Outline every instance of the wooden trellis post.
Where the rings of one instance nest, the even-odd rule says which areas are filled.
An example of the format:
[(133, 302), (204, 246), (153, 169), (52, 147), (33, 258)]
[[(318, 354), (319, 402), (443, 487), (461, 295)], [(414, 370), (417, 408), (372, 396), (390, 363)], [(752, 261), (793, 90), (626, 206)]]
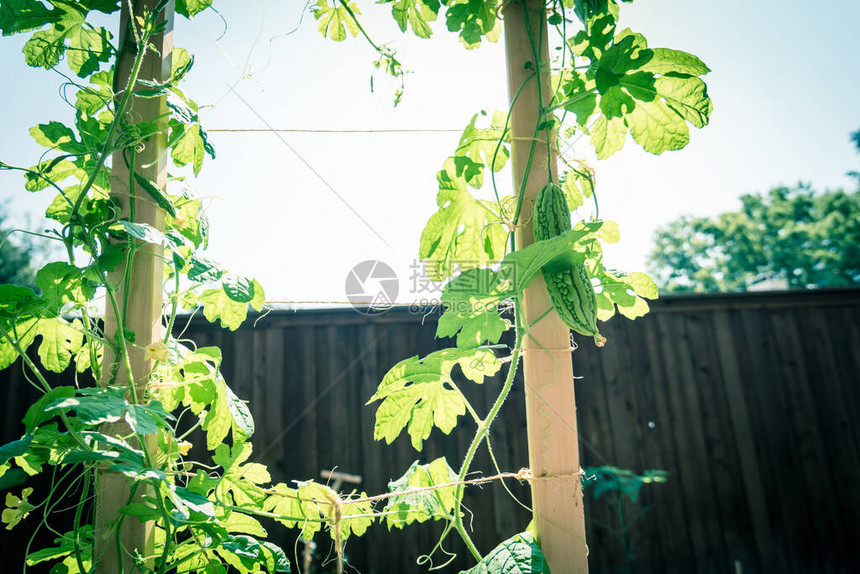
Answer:
[[(135, 332), (135, 344), (129, 347), (130, 362), (138, 397), (142, 397), (153, 362), (147, 359), (144, 348), (163, 337), (162, 316), (163, 264), (161, 247), (146, 243), (140, 245), (133, 256), (127, 293), (124, 289), (123, 273), (125, 266), (121, 265), (109, 279), (117, 288), (117, 300), (121, 308), (126, 300), (125, 329)], [(131, 517), (122, 522), (120, 537), (124, 566), (120, 569), (115, 540), (118, 511), (129, 502), (130, 489), (125, 477), (117, 473), (107, 473), (102, 470), (96, 476), (95, 546), (96, 574), (109, 574), (138, 572), (131, 557), (137, 552), (140, 556), (151, 557), (154, 550), (153, 525)], [(158, 122), (162, 130), (145, 140), (143, 149), (135, 154), (135, 171), (153, 181), (163, 190), (167, 179), (167, 110), (164, 98), (141, 98), (133, 97), (126, 111), (133, 111), (135, 121)], [(128, 154), (120, 150), (112, 154), (111, 195), (121, 202), (124, 217), (130, 217), (130, 202), (134, 200), (134, 220), (164, 230), (164, 212), (138, 188), (132, 199), (129, 195), (129, 181)], [(163, 34), (150, 38), (151, 47), (142, 63), (138, 78), (163, 82), (170, 77), (172, 60), (174, 1), (170, 0), (162, 14), (166, 24)], [(117, 64), (115, 85), (119, 90), (127, 83), (135, 56), (135, 39), (129, 28), (129, 3), (123, 0), (120, 21), (121, 57)], [(105, 333), (108, 340), (113, 340), (117, 329), (117, 318), (111, 305), (106, 304)], [(140, 15), (145, 10), (154, 11), (160, 0), (133, 0), (134, 15)], [(130, 434), (130, 429), (123, 420), (103, 428), (104, 433), (117, 436)], [(114, 384), (121, 386), (129, 384), (125, 368), (119, 367)], [(105, 354), (103, 380), (111, 376), (107, 367), (113, 363), (113, 355), (108, 349)], [(154, 452), (152, 445), (140, 445)], [(137, 498), (144, 493), (140, 487)]]
[[(552, 308), (543, 279), (539, 276), (524, 293), (524, 321), (531, 326), (523, 344), (529, 456), (532, 473), (537, 479), (531, 485), (534, 520), (541, 546), (553, 573), (566, 574), (582, 574), (588, 571), (576, 417), (569, 330), (554, 311), (545, 313)], [(557, 182), (557, 150), (548, 148), (544, 131), (535, 142), (535, 127), (539, 120), (539, 81), (544, 104), (550, 100), (550, 79), (545, 4), (543, 0), (513, 1), (504, 3), (504, 30), (507, 64), (509, 99), (520, 91), (511, 115), (512, 159), (515, 189), (519, 190), (526, 172), (530, 148), (535, 144), (517, 234), (517, 249), (533, 243), (532, 214), (535, 197), (542, 186), (549, 180), (548, 166)], [(533, 44), (539, 48), (540, 62), (534, 62)]]

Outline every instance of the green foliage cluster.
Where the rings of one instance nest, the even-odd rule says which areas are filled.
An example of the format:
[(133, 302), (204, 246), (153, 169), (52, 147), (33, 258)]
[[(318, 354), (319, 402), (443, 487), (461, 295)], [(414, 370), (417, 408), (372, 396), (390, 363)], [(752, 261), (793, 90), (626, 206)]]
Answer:
[(0, 284), (29, 285), (34, 285), (37, 261), (44, 255), (42, 246), (36, 243), (30, 235), (14, 234), (14, 230), (6, 226), (7, 216), (4, 210), (0, 207)]
[(766, 194), (749, 194), (742, 196), (740, 210), (711, 217), (682, 217), (663, 226), (655, 233), (655, 246), (650, 256), (650, 264), (663, 288), (672, 291), (697, 291), (712, 292), (745, 290), (752, 284), (763, 279), (785, 279), (789, 288), (804, 288), (860, 285), (860, 190), (850, 193), (841, 190), (816, 192), (805, 185), (794, 188), (774, 188)]
[[(201, 310), (206, 318), (234, 331), (246, 318), (249, 306), (260, 312), (266, 298), (261, 284), (221, 266), (205, 254), (210, 229), (202, 202), (183, 175), (172, 175), (165, 188), (140, 173), (136, 154), (157, 134), (165, 132), (173, 164), (196, 175), (215, 152), (198, 115), (198, 106), (179, 86), (194, 64), (190, 54), (177, 48), (170, 77), (164, 84), (137, 78), (167, 1), (129, 22), (119, 47), (106, 29), (90, 24), (90, 12), (115, 13), (120, 1), (10, 0), (0, 6), (2, 34), (31, 33), (23, 51), (28, 64), (52, 69), (64, 61), (74, 75), (76, 119), (71, 126), (53, 121), (32, 128), (32, 137), (49, 150), (40, 163), (26, 168), (0, 163), (2, 169), (22, 171), (26, 190), (56, 194), (45, 215), (54, 227), (48, 234), (63, 246), (67, 260), (51, 262), (37, 272), (34, 289), (0, 284), (0, 369), (21, 358), (29, 380), (44, 393), (24, 416), (25, 435), (0, 448), (0, 472), (50, 473), (53, 487), (46, 493), (8, 494), (3, 519), (9, 529), (40, 512), (43, 524), (56, 498), (76, 487), (81, 495), (73, 529), (59, 536), (54, 547), (31, 550), (27, 565), (52, 562), (54, 573), (90, 572), (95, 554), (91, 519), (82, 512), (97, 470), (118, 474), (131, 485), (132, 495), (116, 519), (153, 523), (156, 535), (154, 555), (116, 545), (119, 561), (128, 553), (142, 572), (290, 572), (286, 554), (268, 541), (259, 517), (271, 518), (309, 538), (325, 529), (341, 557), (346, 538), (361, 535), (376, 521), (395, 529), (433, 519), (447, 524), (431, 558), (451, 532), (458, 532), (476, 561), (472, 573), (548, 572), (537, 538), (529, 531), (514, 535), (484, 557), (475, 546), (463, 522), (463, 493), (476, 451), (485, 443), (494, 462), (489, 429), (511, 390), (527, 330), (521, 311), (524, 290), (538, 274), (582, 266), (595, 288), (599, 318), (641, 316), (658, 292), (646, 274), (623, 274), (605, 268), (601, 243), (618, 241), (617, 225), (596, 218), (575, 222), (568, 231), (516, 251), (514, 237), (528, 213), (522, 213), (525, 182), (510, 194), (500, 193), (494, 178), (510, 156), (509, 113), (476, 114), (438, 174), (438, 207), (421, 236), (419, 251), (433, 279), (445, 282), (437, 336), (453, 339), (453, 346), (423, 357), (405, 358), (387, 373), (369, 403), (378, 403), (374, 436), (389, 443), (405, 432), (418, 452), (435, 428), (449, 434), (467, 415), (477, 429), (459, 471), (442, 459), (415, 463), (382, 495), (342, 494), (315, 482), (275, 483), (265, 466), (251, 461), (254, 426), (249, 407), (233, 393), (220, 371), (221, 351), (172, 337), (179, 310)], [(547, 4), (553, 31), (559, 35), (563, 55), (552, 64), (539, 59), (539, 38), (532, 38), (532, 82), (548, 71), (554, 74), (550, 102), (539, 107), (528, 163), (530, 170), (537, 140), (559, 139), (561, 134), (586, 133), (602, 158), (621, 149), (627, 134), (651, 153), (681, 148), (688, 140), (688, 124), (701, 128), (712, 110), (701, 75), (709, 71), (696, 57), (679, 51), (649, 48), (641, 34), (616, 29), (619, 15), (616, 0), (566, 0)], [(495, 0), (394, 0), (388, 3), (399, 28), (427, 38), (438, 15), (469, 49), (498, 38), (500, 4)], [(144, 345), (124, 324), (132, 302), (123, 299), (135, 253), (148, 243), (165, 248), (164, 338)], [(348, 0), (318, 0), (310, 7), (322, 35), (337, 41), (361, 34), (380, 54), (375, 66), (402, 78), (404, 73), (390, 48), (373, 43), (358, 20), (359, 7)], [(592, 170), (582, 162), (573, 162), (559, 180), (571, 211), (596, 194)], [(506, 368), (503, 385), (489, 411), (480, 415), (459, 388), (462, 384), (478, 384)], [(111, 193), (111, 157), (121, 157), (131, 173), (129, 209), (124, 213)], [(153, 365), (142, 391), (117, 381), (133, 379), (129, 350), (142, 349)], [(132, 101), (159, 97), (167, 104), (168, 116), (147, 122), (128, 112)], [(135, 206), (151, 201), (166, 213), (164, 231), (135, 220)], [(214, 466), (192, 460), (187, 436), (199, 428)], [(69, 367), (79, 374), (77, 386), (50, 386), (44, 371), (61, 372)], [(118, 322), (115, 338), (105, 335), (94, 300), (103, 301)], [(178, 0), (176, 11), (189, 19), (212, 4), (206, 0)], [(115, 64), (124, 53), (134, 59), (130, 78), (116, 78)], [(480, 199), (476, 193), (490, 181), (494, 200)], [(499, 341), (512, 328), (515, 342), (508, 350)], [(111, 433), (112, 423), (127, 424), (126, 434)], [(37, 343), (38, 362), (26, 352)], [(511, 304), (514, 321), (501, 313)]]

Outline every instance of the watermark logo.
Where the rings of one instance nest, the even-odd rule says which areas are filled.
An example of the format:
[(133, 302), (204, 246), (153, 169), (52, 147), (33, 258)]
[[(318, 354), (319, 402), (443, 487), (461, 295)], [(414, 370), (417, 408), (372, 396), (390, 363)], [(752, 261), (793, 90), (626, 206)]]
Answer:
[(366, 260), (355, 265), (349, 272), (346, 278), (345, 291), (347, 298), (357, 311), (368, 314), (376, 314), (384, 312), (391, 308), (396, 300), (399, 290), (399, 280), (393, 269), (386, 263), (376, 260)]
[[(425, 314), (428, 308), (442, 304), (444, 292), (452, 295), (443, 303), (458, 314), (481, 313), (489, 310), (505, 298), (504, 294), (513, 292), (519, 278), (516, 262), (497, 262), (487, 266), (485, 261), (446, 261), (444, 269), (437, 267), (428, 270), (427, 263), (415, 260), (410, 266), (410, 272), (404, 288), (412, 298), (411, 303), (400, 303), (414, 314)], [(393, 307), (401, 287), (397, 275), (390, 265), (378, 260), (367, 260), (355, 265), (348, 273), (345, 286), (347, 299), (358, 312), (369, 314), (379, 314)], [(442, 282), (430, 277), (446, 277)]]

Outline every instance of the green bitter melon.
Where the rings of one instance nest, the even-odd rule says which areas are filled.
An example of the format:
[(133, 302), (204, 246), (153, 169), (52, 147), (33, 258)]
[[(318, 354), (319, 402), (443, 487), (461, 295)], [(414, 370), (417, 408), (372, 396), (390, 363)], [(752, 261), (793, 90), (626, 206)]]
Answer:
[[(602, 346), (606, 339), (600, 335), (597, 325), (597, 305), (595, 293), (588, 273), (584, 264), (576, 264), (563, 271), (542, 271), (549, 296), (554, 308), (566, 326), (579, 333), (593, 337), (598, 346)], [(535, 241), (546, 240), (571, 230), (570, 212), (564, 192), (560, 187), (552, 183), (547, 183), (539, 192), (536, 198), (533, 223)]]

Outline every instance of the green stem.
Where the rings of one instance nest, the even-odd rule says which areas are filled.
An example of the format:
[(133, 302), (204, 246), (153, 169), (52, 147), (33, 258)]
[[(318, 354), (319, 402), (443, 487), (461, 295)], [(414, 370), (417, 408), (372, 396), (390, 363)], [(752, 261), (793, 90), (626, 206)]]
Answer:
[(501, 136), (498, 141), (494, 150), (490, 172), (494, 194), (499, 205), (500, 210), (504, 215), (507, 220), (507, 215), (504, 210), (498, 192), (495, 177), (495, 172), (491, 167), (496, 165), (497, 157), (508, 131), (511, 115), (514, 107), (523, 89), (536, 74), (532, 73), (524, 80), (515, 93), (511, 101)]
[(80, 530), (81, 518), (84, 504), (88, 496), (90, 484), (90, 469), (84, 467), (83, 482), (81, 494), (78, 505), (75, 512), (74, 522), (73, 539), (75, 558), (80, 572), (85, 572), (88, 570), (84, 567), (81, 553), (80, 538), (79, 534)]
[(171, 312), (166, 329), (163, 342), (166, 345), (169, 341), (178, 311), (178, 303), (180, 283), (180, 275), (179, 270), (174, 265), (174, 275), (175, 281), (174, 292), (171, 298)]
[[(136, 149), (132, 146), (130, 149), (130, 158), (127, 165), (129, 173), (128, 190), (128, 197), (129, 219), (132, 223), (136, 222), (135, 180), (134, 176), (135, 172)], [(135, 240), (130, 235), (127, 241), (128, 245), (128, 251), (123, 278), (124, 279), (123, 298), (123, 303), (122, 308), (124, 317), (127, 313), (129, 290), (135, 251)]]
[[(491, 425), (511, 391), (518, 366), (523, 336), (523, 330), (519, 328), (519, 304), (515, 307), (517, 316), (516, 339), (509, 369), (504, 385), (486, 417), (479, 423), (479, 428), (468, 449), (458, 476), (458, 482), (462, 483), (465, 479), (478, 448), (488, 433)], [(461, 510), (464, 485), (459, 483), (455, 490), (455, 506), (453, 512), (453, 525), (476, 560), (480, 562), (482, 557), (467, 532), (463, 524)], [(444, 537), (449, 529), (445, 529)]]

